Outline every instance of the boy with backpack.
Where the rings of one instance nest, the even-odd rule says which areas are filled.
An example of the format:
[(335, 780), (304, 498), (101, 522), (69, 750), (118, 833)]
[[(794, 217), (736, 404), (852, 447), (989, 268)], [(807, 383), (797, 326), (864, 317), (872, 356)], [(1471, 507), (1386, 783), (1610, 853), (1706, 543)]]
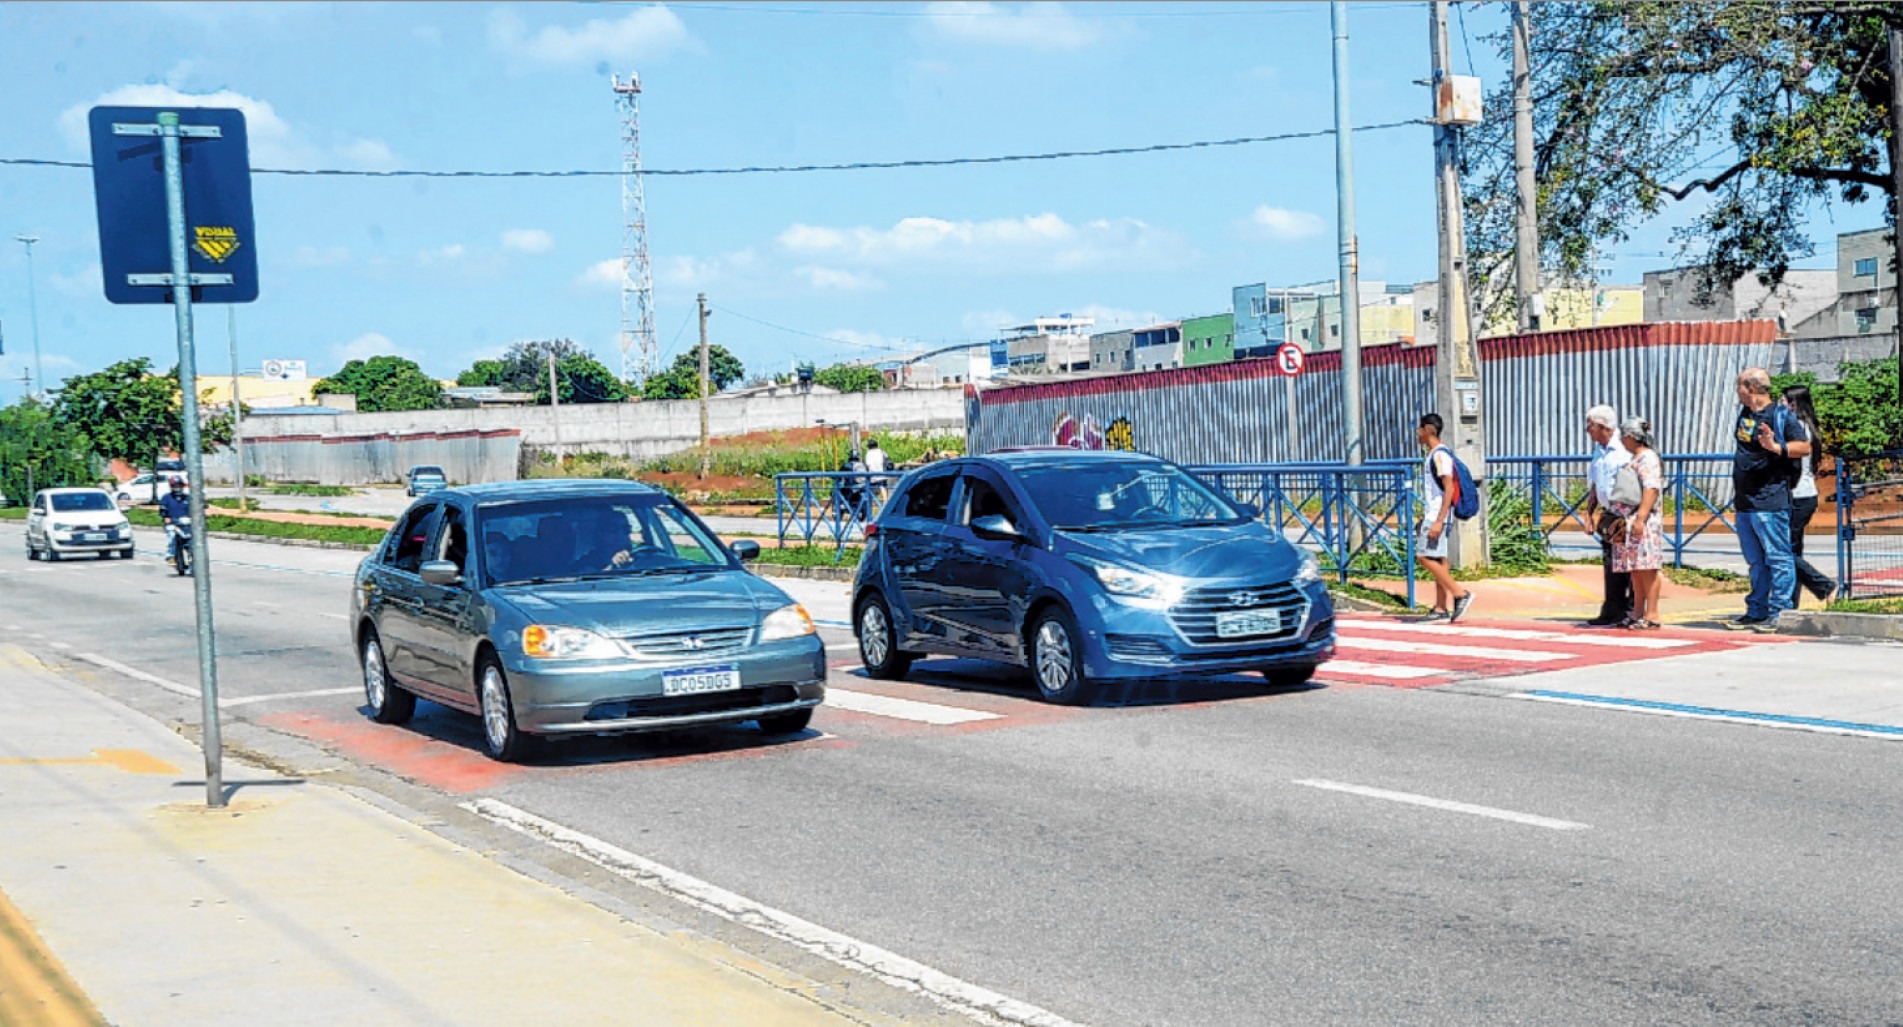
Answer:
[(1422, 494), (1424, 507), (1416, 553), (1418, 560), (1435, 582), (1435, 606), (1425, 620), (1455, 622), (1465, 615), (1473, 600), (1473, 594), (1451, 578), (1448, 556), (1448, 530), (1453, 519), (1468, 519), (1478, 512), (1478, 494), (1469, 470), (1441, 440), (1444, 423), (1439, 414), (1430, 412), (1421, 416), (1416, 439), (1427, 452)]

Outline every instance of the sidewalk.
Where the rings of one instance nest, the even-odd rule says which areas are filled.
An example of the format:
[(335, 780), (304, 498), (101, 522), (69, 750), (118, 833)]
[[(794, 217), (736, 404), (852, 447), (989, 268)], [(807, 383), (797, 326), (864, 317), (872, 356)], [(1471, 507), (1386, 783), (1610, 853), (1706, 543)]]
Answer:
[(0, 1022), (25, 1024), (230, 1025), (445, 1024), (860, 1025), (799, 993), (803, 982), (708, 939), (657, 933), (505, 867), (338, 789), (225, 760), (230, 806), (216, 812), (205, 807), (202, 756), (193, 745), (142, 716), (54, 675), (23, 649), (0, 643), (0, 720), (10, 727), (0, 744), (0, 813), (10, 841), (0, 848)]

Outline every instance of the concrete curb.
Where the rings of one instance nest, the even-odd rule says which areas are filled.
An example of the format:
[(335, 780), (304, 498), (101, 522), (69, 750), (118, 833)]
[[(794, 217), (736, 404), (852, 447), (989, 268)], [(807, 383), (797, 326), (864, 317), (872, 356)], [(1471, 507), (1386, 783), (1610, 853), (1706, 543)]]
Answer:
[(1903, 617), (1880, 614), (1795, 610), (1783, 612), (1778, 621), (1778, 633), (1812, 637), (1903, 642)]
[(844, 566), (798, 566), (755, 562), (748, 566), (758, 575), (766, 577), (828, 581), (850, 583), (856, 574), (856, 567)]

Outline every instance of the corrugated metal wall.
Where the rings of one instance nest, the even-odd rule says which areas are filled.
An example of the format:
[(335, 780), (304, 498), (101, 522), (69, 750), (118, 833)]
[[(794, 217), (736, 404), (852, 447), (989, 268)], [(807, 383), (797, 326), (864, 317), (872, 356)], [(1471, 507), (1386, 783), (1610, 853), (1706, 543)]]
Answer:
[[(509, 430), (325, 436), (315, 435), (281, 435), (245, 439), (246, 473), (275, 481), (357, 485), (402, 481), (412, 465), (429, 464), (442, 467), (453, 484), (516, 480), (522, 441), (521, 431)], [(227, 450), (205, 457), (206, 477), (211, 482), (235, 482), (235, 455)]]
[[(970, 451), (980, 453), (1007, 446), (1052, 445), (1060, 435), (1090, 449), (1125, 441), (1133, 448), (1187, 464), (1334, 461), (1342, 459), (1340, 355), (1335, 352), (1311, 355), (1293, 383), (1293, 424), (1290, 415), (1291, 384), (1267, 359), (966, 393)], [(1622, 415), (1641, 414), (1654, 423), (1661, 450), (1676, 453), (1729, 451), (1735, 376), (1744, 368), (1768, 363), (1775, 335), (1773, 321), (1654, 324), (1540, 333), (1482, 341), (1481, 358), (1490, 455), (1565, 454), (1584, 450), (1583, 415), (1592, 404), (1611, 403)], [(1433, 350), (1390, 346), (1363, 350), (1365, 449), (1370, 460), (1415, 457), (1414, 428), (1420, 413), (1433, 409)]]

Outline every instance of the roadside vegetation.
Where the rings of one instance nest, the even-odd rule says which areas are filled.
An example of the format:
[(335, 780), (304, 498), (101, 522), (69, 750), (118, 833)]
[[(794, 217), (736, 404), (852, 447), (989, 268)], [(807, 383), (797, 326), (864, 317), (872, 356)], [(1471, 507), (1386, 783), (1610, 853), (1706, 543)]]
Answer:
[(269, 494), (276, 495), (316, 497), (339, 497), (354, 495), (356, 490), (350, 487), (299, 483), (270, 485), (267, 490)]
[(1891, 596), (1887, 597), (1850, 599), (1838, 599), (1831, 602), (1825, 609), (1829, 612), (1857, 613), (1891, 615), (1903, 615), (1903, 596)]
[[(275, 539), (294, 539), (362, 545), (375, 545), (387, 534), (385, 529), (338, 525), (316, 525), (264, 520), (225, 514), (207, 515), (207, 529), (213, 531)], [(160, 527), (158, 511), (148, 508), (133, 508), (125, 512), (132, 524), (148, 527)]]

